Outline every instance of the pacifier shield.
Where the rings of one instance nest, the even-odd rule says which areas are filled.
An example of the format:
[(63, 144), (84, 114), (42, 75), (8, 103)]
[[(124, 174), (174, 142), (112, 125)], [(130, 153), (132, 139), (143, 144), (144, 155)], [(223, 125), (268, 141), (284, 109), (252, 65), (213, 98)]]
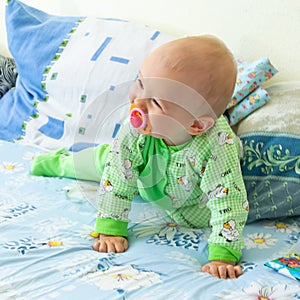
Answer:
[(130, 113), (130, 121), (131, 125), (135, 128), (144, 128), (146, 124), (146, 116), (144, 112), (141, 109), (137, 108), (133, 108)]

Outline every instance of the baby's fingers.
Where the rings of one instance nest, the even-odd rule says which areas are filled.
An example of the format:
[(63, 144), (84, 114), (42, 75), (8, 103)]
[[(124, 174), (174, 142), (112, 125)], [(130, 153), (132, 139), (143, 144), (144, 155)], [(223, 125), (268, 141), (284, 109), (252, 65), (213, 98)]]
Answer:
[(208, 264), (202, 267), (202, 269), (203, 272), (206, 272), (212, 275), (212, 276), (220, 278), (219, 273), (218, 266), (213, 264)]
[(234, 266), (234, 268), (236, 277), (238, 277), (243, 274), (243, 270), (242, 270), (241, 266), (238, 265)]
[(93, 245), (93, 250), (100, 252), (104, 252), (102, 251), (101, 250), (101, 244), (100, 240), (97, 240)]
[(128, 243), (127, 239), (123, 239), (125, 240), (119, 242), (115, 244), (115, 250), (117, 253), (121, 253), (126, 251), (128, 248)]
[[(227, 273), (229, 276), (229, 272), (232, 270), (229, 270), (228, 265), (226, 268), (226, 265), (219, 265), (218, 268), (218, 275), (219, 275), (218, 277), (222, 279), (226, 279), (227, 277)], [(232, 267), (233, 274), (234, 276), (234, 271)]]
[(94, 243), (93, 248), (95, 251), (107, 253), (111, 252), (115, 252), (114, 246), (109, 243), (104, 242), (100, 240), (98, 240), (98, 241)]
[(228, 279), (226, 278), (234, 279), (240, 276), (243, 272), (240, 266), (236, 266), (228, 264), (226, 264), (220, 263), (222, 264), (214, 263), (209, 263), (202, 267), (202, 271), (210, 274), (215, 277), (222, 279)]

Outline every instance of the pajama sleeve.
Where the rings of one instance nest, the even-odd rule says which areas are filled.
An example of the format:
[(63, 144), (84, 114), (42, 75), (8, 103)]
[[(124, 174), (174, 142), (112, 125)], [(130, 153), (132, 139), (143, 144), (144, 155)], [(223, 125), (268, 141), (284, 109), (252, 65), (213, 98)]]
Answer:
[(244, 246), (242, 233), (248, 214), (248, 202), (239, 162), (239, 144), (238, 140), (234, 135), (229, 126), (225, 123), (218, 126), (208, 135), (211, 145), (211, 154), (208, 160), (201, 183), (201, 187), (208, 197), (208, 201), (207, 205), (211, 212), (211, 217), (210, 224), (213, 229), (208, 241), (209, 247), (209, 260), (223, 260), (236, 262), (240, 259), (242, 250)]
[(127, 236), (128, 215), (131, 208), (131, 204), (132, 200), (138, 191), (137, 184), (137, 180), (139, 176), (139, 166), (144, 162), (141, 153), (139, 139), (132, 134), (128, 123), (125, 123), (121, 128), (112, 145), (99, 186), (99, 209), (97, 218), (95, 231), (99, 233), (118, 236)]

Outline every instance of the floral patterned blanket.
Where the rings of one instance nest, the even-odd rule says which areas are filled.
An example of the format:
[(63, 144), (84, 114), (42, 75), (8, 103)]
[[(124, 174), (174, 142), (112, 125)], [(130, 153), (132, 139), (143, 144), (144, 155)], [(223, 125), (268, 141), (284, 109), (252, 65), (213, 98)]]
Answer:
[(93, 238), (90, 233), (93, 229), (96, 215), (94, 204), (97, 183), (79, 182), (66, 179), (34, 177), (29, 174), (29, 169), (32, 158), (40, 152), (37, 148), (0, 141), (0, 236), (0, 299), (141, 299), (244, 299), (270, 299), (275, 300), (300, 299), (300, 282), (284, 276), (265, 266), (264, 263), (283, 255), (300, 239), (300, 217), (257, 221), (247, 225), (244, 232), (245, 247), (241, 263), (245, 273), (236, 280), (219, 280), (199, 271), (207, 259), (207, 241), (209, 229), (195, 230), (182, 228), (148, 205), (137, 199), (132, 212), (129, 238), (130, 246), (129, 250), (122, 254), (109, 254), (99, 253), (92, 250)]

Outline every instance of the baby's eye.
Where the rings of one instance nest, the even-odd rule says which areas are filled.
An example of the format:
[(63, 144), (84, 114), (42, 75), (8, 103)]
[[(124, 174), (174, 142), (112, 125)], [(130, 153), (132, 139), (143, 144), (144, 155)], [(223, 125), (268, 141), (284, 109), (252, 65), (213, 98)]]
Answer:
[(154, 104), (159, 108), (162, 109), (162, 108), (158, 101), (154, 98), (151, 99)]
[(139, 78), (138, 81), (139, 85), (143, 90), (144, 88), (144, 87), (142, 82)]

